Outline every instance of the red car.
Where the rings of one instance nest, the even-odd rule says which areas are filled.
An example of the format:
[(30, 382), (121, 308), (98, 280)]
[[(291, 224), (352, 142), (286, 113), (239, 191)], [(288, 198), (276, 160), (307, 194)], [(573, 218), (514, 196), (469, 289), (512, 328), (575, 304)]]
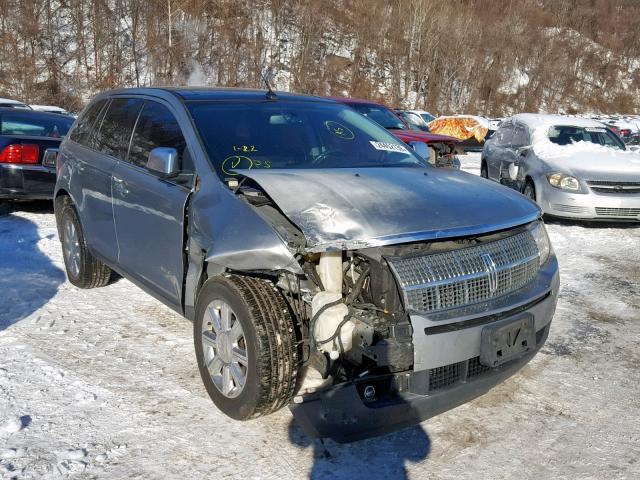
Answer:
[(347, 105), (385, 128), (414, 149), (417, 153), (426, 158), (437, 167), (460, 168), (460, 163), (456, 156), (459, 151), (457, 146), (458, 140), (450, 136), (440, 135), (413, 129), (400, 117), (384, 105), (367, 100), (343, 97), (329, 97), (334, 100)]

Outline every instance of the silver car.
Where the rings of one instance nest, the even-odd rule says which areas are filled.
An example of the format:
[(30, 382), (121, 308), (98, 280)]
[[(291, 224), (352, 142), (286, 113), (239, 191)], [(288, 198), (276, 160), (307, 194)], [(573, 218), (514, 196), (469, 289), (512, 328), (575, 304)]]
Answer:
[(219, 410), (237, 420), (256, 418), (288, 405), (298, 422), (308, 433), (345, 442), (409, 426), (479, 396), (517, 371), (539, 351), (548, 336), (559, 289), (558, 264), (536, 206), (518, 194), (466, 173), (435, 168), (387, 130), (343, 104), (315, 97), (255, 90), (153, 88), (119, 90), (101, 94), (83, 111), (62, 144), (57, 159), (55, 209), (68, 279), (79, 288), (107, 286), (114, 270), (193, 322), (195, 357), (206, 390)]
[(494, 136), (486, 142), (482, 152), (481, 175), (516, 189), (537, 203), (545, 214), (561, 217), (584, 219), (625, 220), (640, 221), (640, 153), (627, 150), (623, 142), (606, 126), (594, 120), (554, 115), (518, 114), (504, 121)]

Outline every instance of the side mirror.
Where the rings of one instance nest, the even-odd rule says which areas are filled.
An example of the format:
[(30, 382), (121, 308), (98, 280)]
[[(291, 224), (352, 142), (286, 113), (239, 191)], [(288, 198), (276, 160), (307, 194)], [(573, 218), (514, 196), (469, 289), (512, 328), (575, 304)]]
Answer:
[(424, 159), (429, 159), (429, 149), (426, 143), (422, 142), (410, 142), (409, 145), (413, 148), (417, 155)]
[(175, 148), (161, 147), (157, 147), (150, 151), (146, 166), (149, 170), (163, 174), (168, 175), (176, 173), (179, 169), (178, 162), (178, 153)]

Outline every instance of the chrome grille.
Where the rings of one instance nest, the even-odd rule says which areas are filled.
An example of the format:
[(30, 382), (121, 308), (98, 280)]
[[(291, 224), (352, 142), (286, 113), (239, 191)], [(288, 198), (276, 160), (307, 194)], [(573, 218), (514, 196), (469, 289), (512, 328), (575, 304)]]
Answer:
[(595, 207), (596, 214), (600, 216), (625, 217), (640, 217), (640, 208), (615, 208), (599, 207)]
[(400, 283), (407, 308), (415, 311), (430, 312), (460, 307), (484, 301), (505, 295), (522, 288), (536, 276), (539, 268), (539, 254), (537, 246), (528, 230), (502, 239), (461, 249), (415, 257), (388, 258), (389, 263)]
[(587, 182), (592, 191), (605, 194), (640, 194), (640, 182), (620, 181), (601, 181), (591, 180)]

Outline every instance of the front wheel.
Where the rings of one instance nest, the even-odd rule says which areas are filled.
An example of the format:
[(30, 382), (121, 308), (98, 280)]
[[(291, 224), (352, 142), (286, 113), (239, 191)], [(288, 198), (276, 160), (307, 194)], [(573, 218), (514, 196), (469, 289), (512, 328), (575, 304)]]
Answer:
[(12, 210), (12, 205), (9, 201), (1, 200), (0, 201), (0, 216), (5, 215), (7, 215), (11, 213), (13, 209)]
[(482, 178), (488, 179), (488, 169), (486, 164), (484, 162), (481, 167), (481, 171), (480, 174)]
[(229, 417), (239, 420), (244, 420), (269, 414), (288, 404), (293, 396), (296, 383), (298, 367), (297, 338), (292, 317), (282, 296), (271, 282), (267, 280), (236, 275), (211, 278), (203, 286), (198, 296), (194, 326), (194, 342), (198, 367), (207, 392), (217, 407)]
[(523, 191), (523, 195), (524, 195), (531, 200), (535, 202), (536, 200), (536, 196), (535, 187), (532, 181), (531, 180), (527, 180)]

